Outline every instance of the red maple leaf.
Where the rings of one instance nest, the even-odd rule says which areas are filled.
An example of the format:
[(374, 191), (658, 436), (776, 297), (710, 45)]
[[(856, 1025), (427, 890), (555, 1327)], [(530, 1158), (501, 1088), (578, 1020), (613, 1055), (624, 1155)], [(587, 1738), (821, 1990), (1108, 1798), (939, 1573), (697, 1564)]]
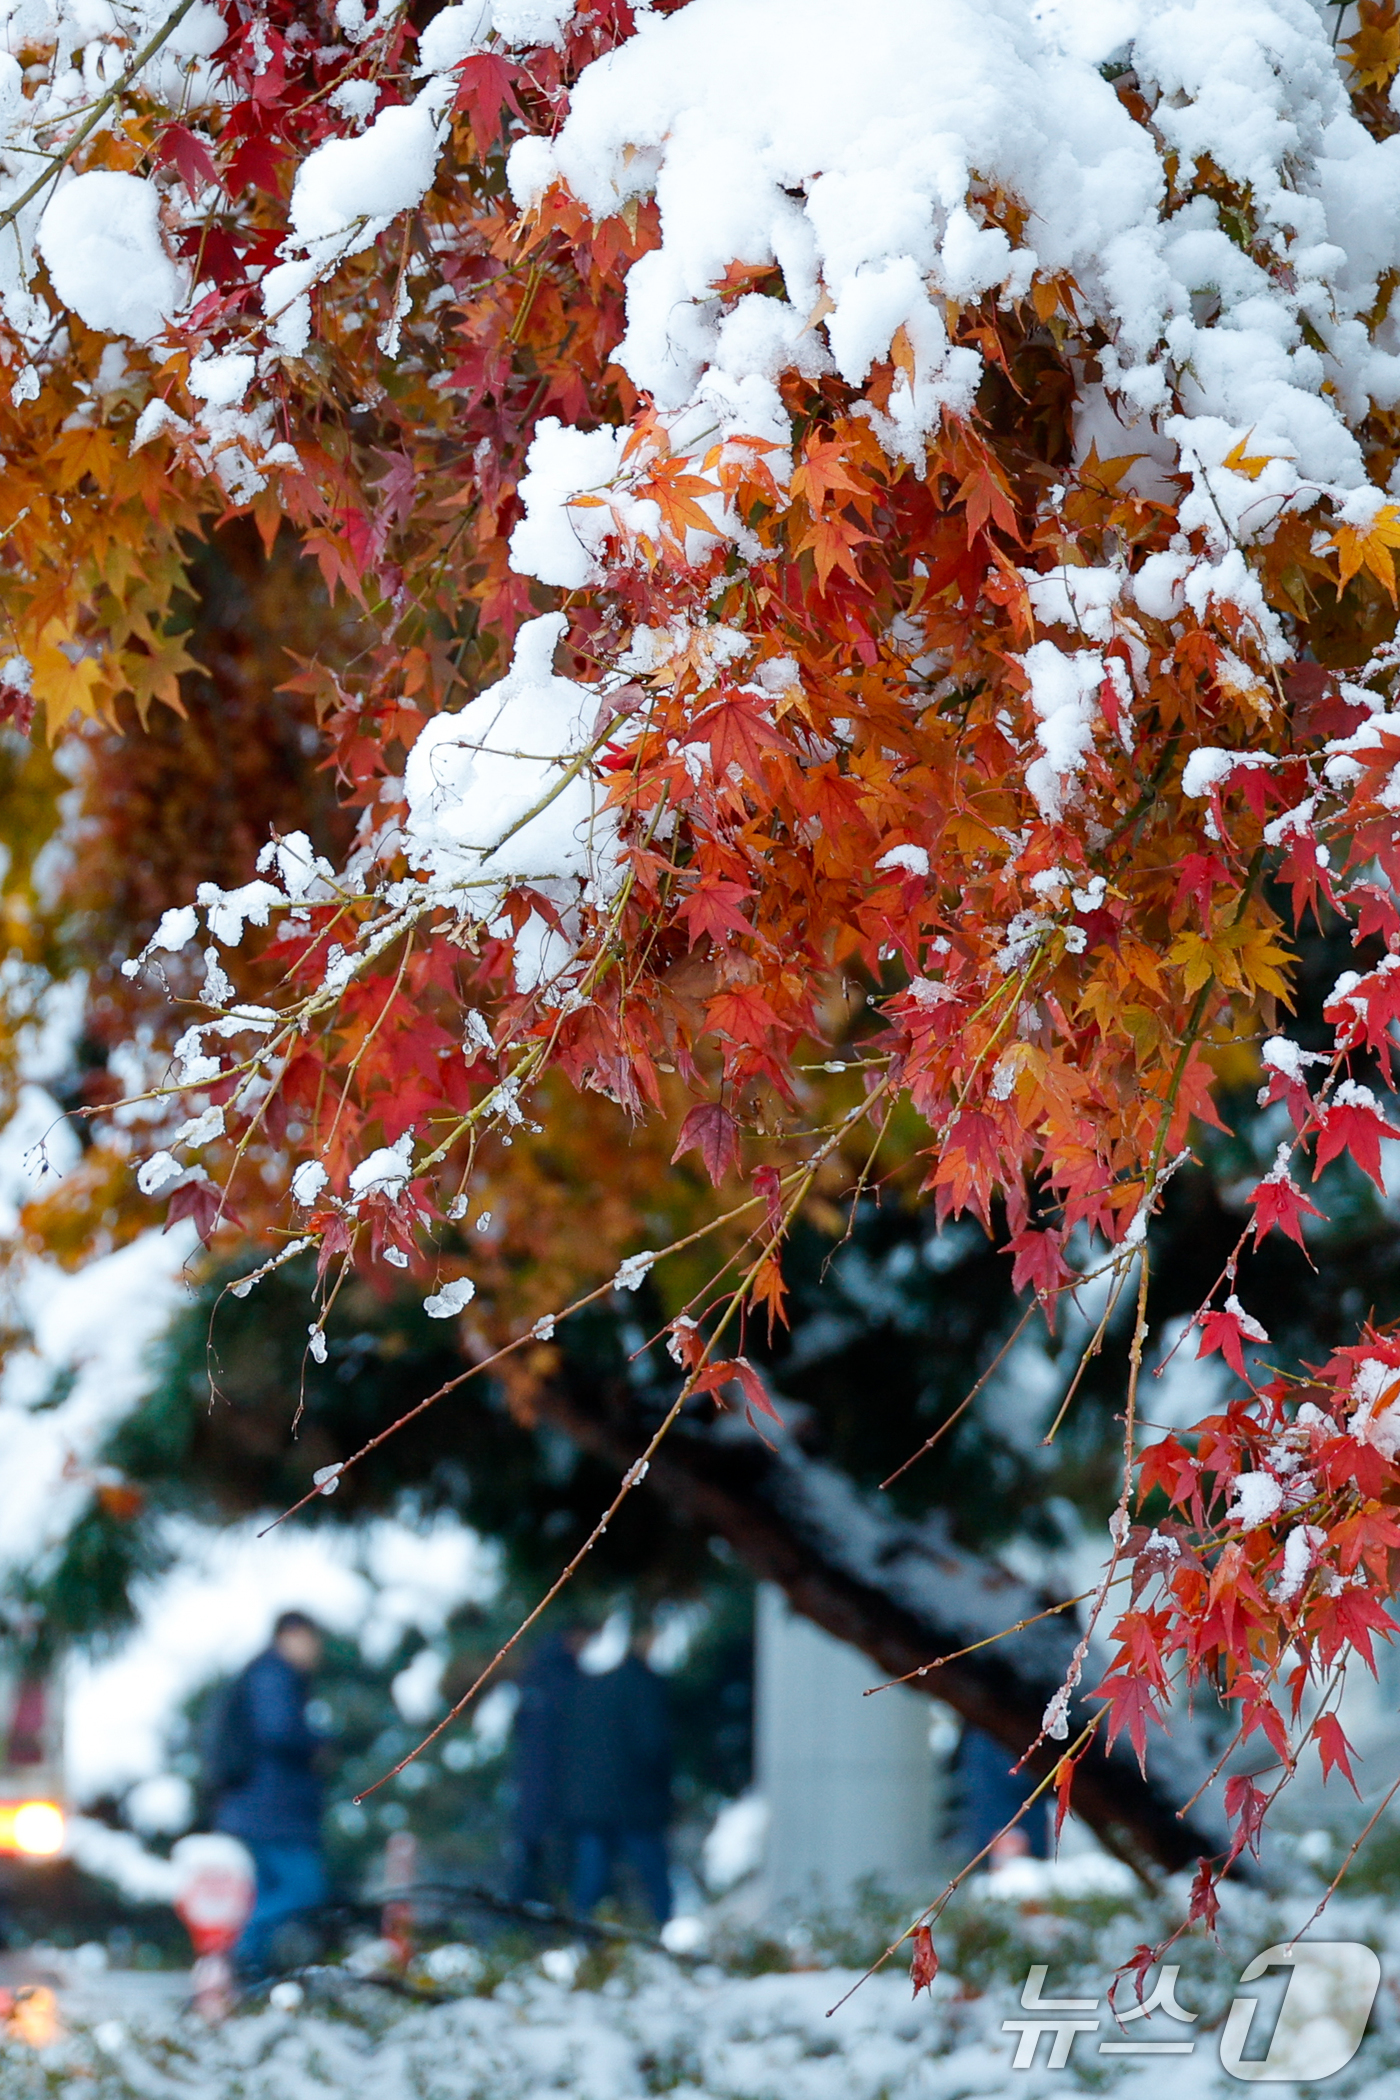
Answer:
[(1179, 908), (1188, 897), (1197, 903), (1203, 925), (1209, 923), (1214, 889), (1229, 882), (1229, 870), (1216, 856), (1190, 853), (1183, 857), (1173, 908)]
[(1306, 1214), (1322, 1220), (1324, 1216), (1293, 1183), (1285, 1170), (1259, 1181), (1249, 1199), (1255, 1211), (1253, 1231), (1256, 1244), (1273, 1229), (1278, 1229), (1302, 1247), (1304, 1243), (1300, 1219)]
[(773, 1420), (781, 1423), (782, 1417), (774, 1406), (756, 1369), (746, 1357), (740, 1356), (733, 1361), (732, 1370), (743, 1390), (748, 1401)]
[(1187, 1922), (1203, 1921), (1209, 1931), (1213, 1933), (1220, 1906), (1216, 1888), (1218, 1877), (1213, 1871), (1209, 1861), (1201, 1859), (1192, 1884)]
[(1353, 1587), (1342, 1592), (1335, 1601), (1333, 1621), (1336, 1632), (1345, 1643), (1356, 1649), (1372, 1673), (1377, 1674), (1371, 1635), (1375, 1631), (1388, 1640), (1393, 1637), (1397, 1627), (1375, 1596), (1364, 1589)]
[(783, 1214), (781, 1199), (781, 1179), (777, 1169), (770, 1164), (763, 1164), (754, 1170), (752, 1176), (755, 1193), (763, 1197), (765, 1202), (768, 1230), (771, 1237), (776, 1236), (782, 1228)]
[(753, 987), (742, 987), (717, 994), (707, 1002), (707, 1013), (710, 1027), (737, 1042), (761, 1045), (767, 1041), (776, 1027), (778, 1017), (765, 997)]
[(1226, 1863), (1228, 1867), (1247, 1847), (1258, 1857), (1258, 1844), (1267, 1798), (1248, 1775), (1236, 1774), (1227, 1781), (1225, 1792), (1225, 1808), (1227, 1819), (1237, 1825)]
[[(1013, 1257), (1013, 1288), (1018, 1292), (1030, 1284), (1038, 1296), (1051, 1301), (1061, 1285), (1070, 1279), (1075, 1273), (1062, 1257), (1063, 1235), (1052, 1228), (1041, 1230), (1028, 1228), (1015, 1234), (1006, 1244)], [(1047, 1307), (1047, 1313), (1053, 1316), (1053, 1301)]]
[(223, 1193), (216, 1183), (206, 1180), (192, 1180), (175, 1190), (169, 1200), (164, 1231), (168, 1232), (175, 1223), (187, 1217), (193, 1221), (198, 1237), (206, 1246), (217, 1223), (228, 1223), (238, 1226), (239, 1221), (223, 1200)]
[(1381, 1507), (1374, 1503), (1350, 1516), (1334, 1527), (1330, 1535), (1330, 1542), (1338, 1551), (1341, 1572), (1348, 1576), (1362, 1559), (1379, 1582), (1384, 1577), (1389, 1550), (1400, 1546), (1400, 1532)]
[(1158, 1963), (1159, 1951), (1155, 1946), (1141, 1942), (1115, 1973), (1108, 1995), (1109, 2007), (1117, 2014), (1116, 1991), (1129, 1976), (1134, 1981), (1136, 2002), (1141, 2004), (1144, 1997), (1148, 1972)]
[(1384, 1194), (1380, 1141), (1400, 1138), (1400, 1133), (1378, 1111), (1371, 1090), (1346, 1080), (1337, 1089), (1331, 1105), (1318, 1111), (1320, 1125), (1316, 1146), (1314, 1179), (1328, 1162), (1346, 1152)]
[(1184, 1503), (1199, 1486), (1200, 1468), (1195, 1458), (1172, 1436), (1166, 1436), (1145, 1450), (1140, 1461), (1140, 1490), (1144, 1499), (1154, 1487), (1160, 1487), (1174, 1506)]
[(1348, 985), (1345, 975), (1324, 1005), (1324, 1018), (1336, 1028), (1336, 1048), (1349, 1051), (1363, 1041), (1381, 1060), (1388, 1074), (1395, 1043), (1390, 1029), (1400, 1015), (1400, 958), (1388, 954), (1378, 968)]
[(1054, 1782), (1056, 1794), (1056, 1807), (1054, 1829), (1054, 1843), (1058, 1850), (1063, 1823), (1070, 1807), (1073, 1778), (1078, 1760), (1067, 1755), (1058, 1760), (1054, 1773)]
[(1355, 1753), (1344, 1733), (1339, 1720), (1334, 1714), (1323, 1714), (1317, 1721), (1315, 1729), (1324, 1780), (1328, 1779), (1334, 1769), (1339, 1769), (1359, 1798), (1359, 1792), (1352, 1769), (1350, 1759)]
[(224, 177), (224, 186), (232, 197), (249, 187), (256, 187), (273, 196), (280, 195), (279, 173), (286, 156), (286, 150), (275, 140), (264, 134), (257, 134), (244, 139), (228, 163)]
[(1121, 1644), (1121, 1651), (1117, 1658), (1118, 1667), (1147, 1680), (1160, 1692), (1168, 1689), (1163, 1655), (1164, 1645), (1169, 1629), (1169, 1618), (1167, 1612), (1132, 1610), (1125, 1614), (1115, 1629), (1115, 1637)]
[(19, 735), (27, 737), (32, 726), (35, 708), (34, 696), (21, 687), (6, 681), (0, 681), (0, 723), (12, 722)]
[(1358, 882), (1350, 886), (1349, 897), (1359, 901), (1357, 924), (1357, 939), (1362, 940), (1374, 935), (1379, 936), (1389, 946), (1400, 938), (1400, 914), (1391, 895), (1372, 882)]
[(1238, 1690), (1242, 1711), (1241, 1740), (1246, 1742), (1257, 1729), (1261, 1729), (1282, 1762), (1289, 1762), (1291, 1752), (1283, 1717), (1259, 1679), (1251, 1674), (1243, 1679)]
[(1161, 1717), (1155, 1694), (1149, 1682), (1141, 1676), (1113, 1674), (1103, 1680), (1094, 1696), (1108, 1701), (1110, 1749), (1125, 1726), (1141, 1766), (1145, 1773), (1146, 1732), (1148, 1722), (1158, 1723)]
[(791, 752), (791, 743), (767, 720), (766, 703), (742, 696), (734, 696), (709, 709), (696, 725), (697, 736), (710, 744), (715, 773), (724, 778), (733, 765), (747, 782), (763, 781), (765, 755), (778, 751)]
[(691, 1149), (698, 1150), (712, 1183), (718, 1187), (726, 1174), (736, 1166), (739, 1158), (739, 1127), (732, 1115), (718, 1103), (701, 1103), (690, 1110), (683, 1121), (672, 1157), (673, 1164)]
[(690, 948), (704, 935), (719, 945), (729, 934), (749, 935), (753, 930), (740, 908), (754, 893), (742, 884), (721, 879), (702, 880), (697, 889), (681, 903), (679, 909), (688, 926)]
[(521, 69), (490, 52), (478, 52), (465, 59), (459, 70), (459, 86), (455, 109), (468, 115), (477, 144), (483, 155), (491, 152), (500, 137), (505, 110), (518, 117), (521, 113), (514, 86)]
[(208, 143), (184, 124), (172, 123), (167, 125), (161, 134), (156, 156), (157, 164), (174, 164), (186, 187), (193, 194), (220, 180)]
[(1339, 738), (1349, 736), (1368, 717), (1365, 705), (1345, 700), (1338, 688), (1338, 673), (1318, 664), (1304, 662), (1284, 674), (1283, 685), (1291, 707), (1293, 728), (1299, 739)]

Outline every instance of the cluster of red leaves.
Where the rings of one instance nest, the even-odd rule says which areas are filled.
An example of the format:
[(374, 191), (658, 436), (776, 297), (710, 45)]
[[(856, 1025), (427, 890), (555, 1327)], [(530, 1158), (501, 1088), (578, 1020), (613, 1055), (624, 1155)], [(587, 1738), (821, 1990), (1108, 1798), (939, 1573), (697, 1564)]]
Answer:
[(1400, 1578), (1400, 1489), (1393, 1460), (1400, 1438), (1400, 1341), (1370, 1330), (1312, 1375), (1276, 1379), (1199, 1424), (1187, 1439), (1169, 1434), (1146, 1449), (1139, 1469), (1142, 1497), (1161, 1496), (1171, 1514), (1131, 1529), (1121, 1551), (1132, 1599), (1112, 1630), (1115, 1657), (1101, 1686), (1110, 1738), (1125, 1730), (1142, 1758), (1149, 1724), (1162, 1720), (1169, 1698), (1204, 1686), (1233, 1706), (1239, 1722), (1221, 1764), (1259, 1734), (1271, 1753), (1267, 1785), (1238, 1771), (1226, 1782), (1225, 1807), (1233, 1829), (1228, 1854), (1200, 1877), (1192, 1915), (1210, 1914), (1213, 1882), (1245, 1849), (1256, 1849), (1262, 1818), (1310, 1742), (1316, 1746), (1325, 1778), (1337, 1769), (1353, 1787), (1352, 1752), (1335, 1709), (1345, 1668), (1354, 1658), (1375, 1674), (1375, 1641), (1392, 1639), (1397, 1625), (1382, 1603)]

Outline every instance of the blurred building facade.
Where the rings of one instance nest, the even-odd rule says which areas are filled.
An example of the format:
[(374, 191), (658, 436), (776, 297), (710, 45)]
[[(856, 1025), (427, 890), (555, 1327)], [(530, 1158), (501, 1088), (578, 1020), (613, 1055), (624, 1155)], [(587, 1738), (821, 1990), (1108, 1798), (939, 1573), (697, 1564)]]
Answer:
[(937, 1864), (945, 1798), (946, 1749), (931, 1726), (938, 1711), (926, 1697), (900, 1687), (863, 1696), (884, 1680), (866, 1656), (796, 1614), (776, 1586), (763, 1585), (756, 1601), (755, 1783), (769, 1807), (762, 1885), (764, 1907), (772, 1911), (817, 1902), (840, 1902), (869, 1879), (894, 1892), (926, 1891)]

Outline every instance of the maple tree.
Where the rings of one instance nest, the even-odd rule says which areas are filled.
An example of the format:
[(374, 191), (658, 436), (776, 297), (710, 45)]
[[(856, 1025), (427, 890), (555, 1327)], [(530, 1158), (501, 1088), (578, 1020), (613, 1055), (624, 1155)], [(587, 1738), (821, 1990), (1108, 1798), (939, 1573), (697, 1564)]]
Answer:
[[(692, 1397), (772, 1408), (744, 1337), (784, 1318), (783, 1247), (795, 1220), (912, 1161), (931, 1210), (1000, 1231), (1032, 1311), (1094, 1280), (1136, 1310), (1126, 1364), (1123, 1484), (1090, 1632), (1127, 1581), (1099, 1718), (1068, 1736), (1088, 1631), (1044, 1717), (1062, 1803), (1090, 1741), (1125, 1731), (1141, 1755), (1176, 1686), (1211, 1681), (1290, 1773), (1308, 1743), (1346, 1776), (1333, 1700), (1347, 1661), (1370, 1662), (1399, 1548), (1400, 1343), (1369, 1327), (1315, 1371), (1261, 1371), (1269, 1334), (1247, 1307), (1249, 1249), (1276, 1232), (1307, 1248), (1305, 1172), (1346, 1157), (1380, 1184), (1393, 1020), (1400, 1016), (1396, 426), (1390, 306), (1400, 267), (1386, 212), (1400, 22), (1377, 0), (1335, 53), (1312, 10), (1241, 0), (1230, 60), (1274, 144), (1224, 120), (1189, 6), (1151, 11), (1101, 52), (1050, 9), (1001, 38), (957, 6), (935, 12), (985, 93), (946, 158), (872, 162), (852, 112), (897, 96), (898, 9), (854, 56), (842, 108), (745, 106), (773, 166), (717, 121), (731, 66), (755, 81), (796, 20), (785, 0), (740, 18), (726, 0), (365, 10), (202, 1), (87, 32), (88, 89), (45, 23), (22, 21), (13, 105), (42, 144), (0, 206), (21, 255), (0, 290), (13, 383), (1, 412), (0, 575), (12, 643), (0, 707), (55, 736), (184, 703), (181, 593), (219, 517), (244, 515), (271, 548), (289, 520), (345, 614), (344, 644), (299, 659), (288, 689), (315, 716), (354, 835), (289, 821), (242, 874), (169, 899), (121, 994), (139, 1111), (100, 1115), (79, 1184), (32, 1207), (32, 1229), (82, 1238), (140, 1152), (138, 1191), (216, 1246), (262, 1237), (252, 1275), (314, 1249), (321, 1279), (307, 1344), (319, 1361), (327, 1309), (356, 1265), (421, 1279), (431, 1317), (466, 1316), (478, 1362), (528, 1360), (569, 1310), (544, 1211), (529, 1236), (546, 1257), (487, 1301), (468, 1228), (511, 1187), (567, 1088), (601, 1095), (648, 1128), (579, 1303), (681, 1262), (668, 1334), (683, 1383), (617, 1492), (626, 1498)], [(1222, 1087), (1261, 1071), (1279, 1148), (1197, 1326), (1246, 1391), (1192, 1434), (1136, 1450), (1153, 1217)], [(1313, 1050), (1285, 1032), (1300, 928), (1309, 913), (1354, 943)], [(1258, 1838), (1260, 1790), (1230, 1779), (1231, 1863)], [(1054, 158), (1029, 155), (1019, 113), (1039, 84)], [(687, 1167), (654, 1199), (656, 1147)]]

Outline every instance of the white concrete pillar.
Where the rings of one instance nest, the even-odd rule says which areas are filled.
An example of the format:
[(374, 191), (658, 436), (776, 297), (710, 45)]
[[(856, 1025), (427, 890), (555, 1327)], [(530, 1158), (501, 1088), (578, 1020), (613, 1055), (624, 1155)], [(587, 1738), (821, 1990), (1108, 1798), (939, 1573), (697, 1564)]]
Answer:
[(768, 1907), (842, 1898), (864, 1877), (873, 1877), (892, 1891), (933, 1894), (936, 1770), (929, 1740), (931, 1709), (928, 1699), (899, 1688), (864, 1699), (865, 1689), (883, 1680), (862, 1652), (833, 1638), (792, 1611), (780, 1590), (766, 1584), (759, 1590), (756, 1635), (756, 1780), (770, 1810), (763, 1882)]

